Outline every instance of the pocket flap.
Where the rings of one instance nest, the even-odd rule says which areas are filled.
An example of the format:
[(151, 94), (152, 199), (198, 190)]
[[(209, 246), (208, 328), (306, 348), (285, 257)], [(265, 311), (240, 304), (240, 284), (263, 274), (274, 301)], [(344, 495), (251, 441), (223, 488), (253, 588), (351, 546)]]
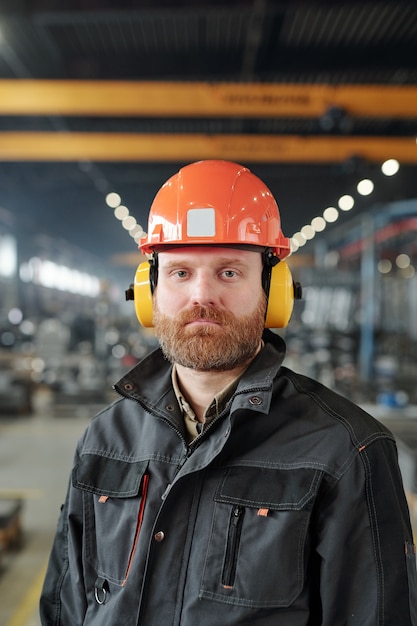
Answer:
[(217, 491), (215, 498), (217, 502), (240, 504), (251, 507), (263, 507), (275, 510), (300, 510), (316, 495), (322, 472), (311, 468), (271, 469), (249, 467), (233, 467), (228, 470)]
[(72, 478), (73, 486), (79, 489), (100, 495), (123, 498), (136, 496), (139, 492), (142, 479), (148, 465), (148, 461), (130, 462), (125, 461), (92, 454), (86, 454), (81, 457), (80, 461), (75, 467), (73, 471)]

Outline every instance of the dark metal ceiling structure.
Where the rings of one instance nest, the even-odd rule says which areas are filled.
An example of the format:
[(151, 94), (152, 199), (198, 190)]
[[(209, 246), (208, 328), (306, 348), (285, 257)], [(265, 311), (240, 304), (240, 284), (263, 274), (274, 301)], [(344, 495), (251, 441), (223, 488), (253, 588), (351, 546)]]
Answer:
[[(394, 1), (258, 0), (239, 2), (228, 0), (125, 0), (100, 2), (95, 0), (2, 0), (0, 6), (0, 220), (25, 233), (46, 233), (58, 242), (67, 241), (104, 259), (137, 249), (133, 241), (121, 227), (103, 200), (108, 192), (116, 191), (139, 223), (145, 223), (151, 200), (162, 183), (183, 164), (199, 158), (232, 158), (247, 165), (270, 186), (280, 206), (284, 231), (290, 236), (344, 194), (354, 192), (357, 181), (367, 176), (376, 182), (373, 196), (356, 198), (355, 213), (365, 212), (375, 204), (417, 197), (417, 3), (413, 0)], [(42, 88), (70, 89), (67, 109), (49, 107), (46, 94), (41, 107), (32, 106), (30, 94), (35, 81)], [(139, 107), (124, 107), (138, 87), (158, 86), (157, 107), (146, 109), (146, 89)], [(345, 105), (326, 97), (317, 109), (312, 98), (323, 87), (353, 91)], [(395, 140), (392, 156), (401, 161), (400, 173), (389, 179), (380, 174), (381, 161), (390, 156), (390, 145)], [(231, 89), (232, 96), (215, 110), (205, 109), (201, 102), (205, 88), (213, 100), (221, 89)], [(14, 86), (30, 89), (13, 107), (4, 105)], [(98, 96), (74, 96), (72, 86), (82, 89), (96, 85)], [(102, 151), (89, 153), (94, 134), (101, 138)], [(122, 157), (130, 136), (137, 150), (133, 155)], [(113, 96), (102, 98), (98, 86), (114, 86)], [(179, 112), (175, 107), (175, 98), (185, 97), (186, 106)], [(399, 106), (391, 111), (386, 87)], [(379, 153), (367, 149), (373, 140), (379, 140)], [(112, 157), (110, 138), (118, 144), (117, 156)], [(50, 153), (43, 147), (55, 141)], [(372, 101), (367, 89), (374, 88)], [(79, 111), (80, 99), (86, 112)], [(27, 102), (26, 109), (16, 105)]]

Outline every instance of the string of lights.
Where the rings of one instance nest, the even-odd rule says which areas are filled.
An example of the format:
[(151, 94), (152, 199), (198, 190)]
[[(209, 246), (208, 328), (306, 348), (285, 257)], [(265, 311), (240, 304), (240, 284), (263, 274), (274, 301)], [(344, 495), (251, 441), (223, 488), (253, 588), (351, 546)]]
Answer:
[[(349, 194), (345, 194), (340, 197), (337, 203), (337, 207), (331, 206), (324, 209), (322, 216), (318, 216), (313, 219), (310, 224), (304, 226), (291, 237), (291, 253), (295, 252), (301, 247), (314, 238), (316, 234), (324, 231), (328, 224), (335, 223), (341, 215), (340, 211), (345, 212), (352, 210), (355, 204), (355, 200), (353, 196)], [(381, 167), (382, 173), (386, 176), (393, 176), (400, 170), (400, 163), (395, 159), (389, 159), (384, 162)], [(374, 181), (366, 178), (359, 181), (356, 187), (358, 194), (365, 196), (371, 195), (375, 188)]]

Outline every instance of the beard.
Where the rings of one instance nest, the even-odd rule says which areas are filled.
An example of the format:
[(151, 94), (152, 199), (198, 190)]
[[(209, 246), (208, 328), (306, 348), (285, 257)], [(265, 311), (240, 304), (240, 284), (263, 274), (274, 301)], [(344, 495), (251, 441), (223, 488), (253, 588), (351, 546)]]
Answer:
[[(266, 299), (263, 293), (257, 306), (251, 314), (242, 316), (237, 316), (227, 311), (223, 311), (211, 306), (197, 306), (183, 311), (174, 318), (166, 316), (158, 309), (155, 297), (153, 320), (155, 331), (165, 358), (172, 363), (176, 363), (185, 367), (201, 371), (228, 371), (245, 364), (256, 354), (260, 344), (265, 323)], [(188, 323), (202, 318), (218, 323), (214, 325), (206, 325), (187, 327)]]

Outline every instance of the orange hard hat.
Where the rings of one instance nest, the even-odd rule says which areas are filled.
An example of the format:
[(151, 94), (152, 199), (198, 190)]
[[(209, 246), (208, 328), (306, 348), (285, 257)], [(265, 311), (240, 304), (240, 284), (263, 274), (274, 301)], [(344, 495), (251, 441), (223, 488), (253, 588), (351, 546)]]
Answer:
[(285, 258), (290, 252), (289, 239), (283, 235), (278, 206), (271, 192), (263, 182), (246, 167), (229, 161), (219, 160), (205, 160), (190, 164), (182, 168), (161, 187), (155, 197), (150, 210), (147, 236), (140, 241), (139, 248), (143, 253), (148, 254), (166, 246), (177, 245), (252, 245), (267, 248), (279, 259)]

